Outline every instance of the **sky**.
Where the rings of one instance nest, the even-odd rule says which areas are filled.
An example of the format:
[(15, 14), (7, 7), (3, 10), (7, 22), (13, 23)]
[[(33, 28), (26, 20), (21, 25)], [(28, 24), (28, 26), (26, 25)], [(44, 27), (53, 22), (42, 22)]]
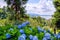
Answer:
[[(53, 4), (53, 0), (28, 0), (27, 5), (26, 3), (26, 8), (25, 9), (27, 10), (27, 14), (30, 14), (37, 15), (35, 14), (40, 15), (53, 15), (56, 10)], [(0, 7), (6, 6), (6, 3), (2, 0), (0, 0)], [(52, 17), (50, 16), (40, 16), (46, 19), (50, 19)]]
[(6, 6), (6, 2), (3, 1), (5, 0), (0, 0), (0, 8), (3, 8), (1, 7)]

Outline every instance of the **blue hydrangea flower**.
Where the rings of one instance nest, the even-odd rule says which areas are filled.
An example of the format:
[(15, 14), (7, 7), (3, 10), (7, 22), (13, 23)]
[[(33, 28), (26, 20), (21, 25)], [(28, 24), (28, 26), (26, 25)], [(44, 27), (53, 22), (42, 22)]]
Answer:
[(39, 37), (35, 36), (34, 35), (33, 40), (38, 40), (38, 38)]
[(24, 35), (25, 39), (27, 37), (26, 34), (22, 34), (23, 37)]
[(33, 36), (31, 35), (29, 35), (29, 39), (32, 40), (33, 38)]
[(23, 22), (21, 26), (24, 27), (27, 25), (24, 23)]
[(56, 34), (52, 34), (56, 37), (58, 36)]
[(26, 25), (31, 23), (27, 22), (29, 21), (24, 22), (26, 23)]
[(29, 24), (28, 20), (27, 22), (25, 22), (20, 25), (18, 25), (18, 28), (22, 28), (26, 26), (28, 24)]
[(39, 32), (43, 32), (43, 29), (39, 27), (37, 27), (38, 31)]
[(18, 40), (26, 40), (24, 36), (23, 37), (22, 35), (18, 37)]
[(57, 37), (59, 40), (60, 36), (60, 33), (58, 33)]
[(18, 25), (19, 30), (21, 28), (23, 27), (20, 25)]
[(22, 28), (20, 31), (21, 34), (24, 34), (24, 30)]
[(50, 39), (51, 38), (51, 34), (47, 33), (45, 33), (45, 38)]
[(40, 33), (41, 29), (40, 26), (39, 28), (38, 26), (37, 28)]
[(46, 33), (46, 30), (44, 30), (44, 33)]
[(44, 36), (43, 40), (47, 40)]
[(11, 38), (11, 36), (8, 32), (6, 35), (6, 38)]

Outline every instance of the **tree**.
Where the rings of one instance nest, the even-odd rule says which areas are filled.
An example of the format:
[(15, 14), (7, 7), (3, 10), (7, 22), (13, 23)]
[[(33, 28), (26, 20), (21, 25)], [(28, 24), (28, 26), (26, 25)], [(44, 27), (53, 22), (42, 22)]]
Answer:
[(5, 7), (2, 8), (0, 8), (0, 19), (6, 19), (7, 16), (5, 10), (6, 12)]
[[(11, 17), (14, 16), (15, 18), (15, 20), (19, 20), (21, 16), (22, 17), (23, 17), (25, 12), (24, 8), (26, 8), (22, 6), (25, 5), (27, 1), (28, 0), (4, 0), (7, 2), (7, 6), (9, 11), (14, 12), (14, 15), (13, 12)], [(13, 18), (12, 17), (12, 19), (13, 19)]]
[[(60, 0), (54, 0), (54, 5), (55, 5), (56, 11), (54, 15), (54, 20), (53, 21), (54, 21), (54, 23), (57, 28), (60, 28)], [(55, 21), (54, 21), (55, 20)]]

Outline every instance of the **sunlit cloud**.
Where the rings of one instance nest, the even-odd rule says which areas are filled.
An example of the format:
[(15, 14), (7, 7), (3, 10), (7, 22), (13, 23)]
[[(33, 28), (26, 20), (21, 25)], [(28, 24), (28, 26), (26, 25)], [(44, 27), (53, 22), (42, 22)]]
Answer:
[[(26, 9), (27, 10), (27, 14), (31, 14), (44, 15), (53, 15), (56, 10), (53, 4), (53, 0), (28, 0), (28, 4), (27, 2), (25, 10)], [(0, 0), (0, 8), (2, 8), (2, 7), (7, 5), (6, 2), (5, 2), (2, 0)], [(46, 16), (42, 16), (42, 17), (47, 19), (51, 18), (51, 16), (47, 18)]]
[(0, 0), (0, 8), (4, 7), (2, 6), (7, 6), (6, 2), (3, 1), (5, 0)]
[[(54, 4), (53, 6), (53, 1), (51, 0), (43, 0), (45, 1), (41, 0), (39, 2), (35, 3), (27, 3), (26, 6), (27, 14), (32, 14), (30, 13), (41, 15), (53, 15), (56, 10), (55, 9)], [(47, 19), (51, 18), (51, 16), (47, 18), (48, 17), (42, 16), (43, 17)]]

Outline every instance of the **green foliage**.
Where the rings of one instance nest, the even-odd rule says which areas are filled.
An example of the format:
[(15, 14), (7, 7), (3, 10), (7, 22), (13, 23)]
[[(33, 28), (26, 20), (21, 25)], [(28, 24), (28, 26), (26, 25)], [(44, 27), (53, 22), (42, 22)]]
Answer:
[(6, 19), (7, 15), (3, 9), (1, 7), (0, 9), (0, 19)]
[[(7, 10), (11, 11), (10, 14), (12, 11), (11, 18), (11, 19), (20, 20), (20, 18), (24, 16), (25, 10), (24, 11), (25, 7), (24, 9), (23, 5), (26, 4), (27, 0), (4, 0), (7, 2), (7, 6), (8, 6)], [(13, 15), (13, 19), (12, 17)], [(13, 14), (13, 12), (14, 12), (14, 13)]]
[(54, 0), (54, 6), (55, 4), (56, 11), (54, 15), (54, 20), (52, 20), (54, 24), (57, 28), (60, 28), (60, 1), (58, 0)]
[(28, 21), (32, 24), (29, 24), (36, 27), (37, 26), (41, 26), (41, 27), (45, 26), (46, 21), (45, 23), (46, 20), (45, 19), (38, 16), (39, 17), (31, 17), (33, 18), (29, 17)]
[(42, 32), (38, 33), (35, 35), (39, 37), (37, 38), (40, 40), (42, 40), (44, 36), (44, 33)]
[[(17, 28), (17, 26), (13, 26), (9, 24), (8, 25), (2, 26), (0, 26), (0, 40), (17, 40), (18, 38), (21, 34), (19, 31), (20, 29)], [(29, 35), (31, 35), (35, 36), (36, 35), (37, 36), (39, 40), (42, 40), (44, 36), (44, 32), (39, 32), (41, 33), (38, 32), (37, 27), (33, 27), (29, 25), (25, 26), (27, 27), (22, 28), (24, 31), (27, 37), (26, 40), (29, 40)], [(12, 37), (9, 39), (6, 38), (6, 33), (9, 33)], [(51, 39), (52, 38), (55, 40), (57, 40), (55, 39), (57, 38), (52, 35)], [(30, 30), (30, 28), (31, 28), (31, 29)], [(50, 34), (51, 34), (51, 33), (50, 32)]]
[[(29, 15), (25, 14), (26, 11), (24, 10), (26, 8), (22, 6), (25, 5), (28, 0), (22, 0), (22, 2), (23, 4), (22, 5), (20, 0), (15, 0), (14, 2), (17, 2), (13, 5), (13, 3), (10, 2), (10, 0), (5, 0), (6, 3), (7, 3), (7, 7), (0, 8), (0, 13), (1, 15), (0, 15), (0, 18), (1, 20), (0, 20), (1, 25), (11, 24), (11, 25), (15, 25), (15, 24), (21, 24), (22, 22), (26, 21), (26, 20), (30, 22), (32, 26), (38, 26), (39, 25), (39, 26), (44, 26), (45, 19), (44, 18), (38, 17), (37, 18), (35, 17), (35, 19), (30, 17)], [(14, 5), (19, 8), (17, 8), (17, 11), (15, 10), (16, 8), (14, 6)], [(20, 13), (17, 14), (18, 11), (20, 11)], [(18, 20), (17, 20), (17, 17), (18, 17)], [(11, 0), (12, 2), (13, 0)], [(16, 6), (17, 3), (17, 6)], [(3, 23), (2, 23), (3, 20)], [(12, 4), (12, 5), (11, 4)], [(14, 8), (13, 7), (14, 7)], [(3, 15), (3, 16), (2, 16)], [(19, 17), (18, 16), (19, 16)]]
[[(11, 34), (12, 38), (12, 40), (15, 40), (13, 39), (17, 40), (19, 35), (20, 35), (20, 33), (17, 28), (16, 26), (7, 25), (5, 26), (0, 26), (0, 39), (3, 40), (3, 39), (6, 40), (6, 35), (4, 34), (8, 33)], [(11, 27), (13, 30), (10, 30)], [(16, 37), (16, 38), (15, 39), (15, 37)]]

